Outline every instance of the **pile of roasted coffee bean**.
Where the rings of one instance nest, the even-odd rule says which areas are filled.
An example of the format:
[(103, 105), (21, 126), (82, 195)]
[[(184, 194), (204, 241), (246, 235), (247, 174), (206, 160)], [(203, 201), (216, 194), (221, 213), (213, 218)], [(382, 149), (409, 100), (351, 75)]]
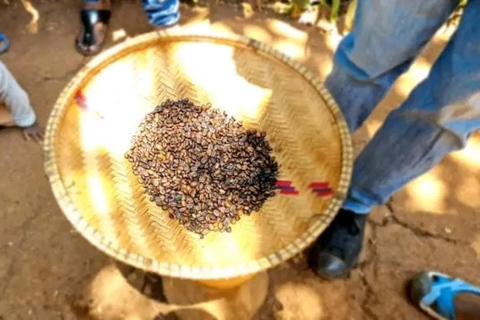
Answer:
[(236, 120), (225, 113), (213, 108), (209, 104), (198, 106), (186, 99), (177, 101), (168, 100), (148, 115), (139, 126), (139, 131), (133, 140), (133, 144), (125, 157), (133, 163), (133, 169), (139, 180), (143, 185), (151, 200), (167, 212), (172, 219), (176, 219), (189, 230), (203, 236), (210, 231), (231, 231), (231, 225), (238, 221), (243, 214), (249, 214), (260, 209), (264, 202), (275, 194), (275, 186), (278, 164), (271, 155), (272, 150), (265, 138), (265, 133), (254, 130), (247, 130)]

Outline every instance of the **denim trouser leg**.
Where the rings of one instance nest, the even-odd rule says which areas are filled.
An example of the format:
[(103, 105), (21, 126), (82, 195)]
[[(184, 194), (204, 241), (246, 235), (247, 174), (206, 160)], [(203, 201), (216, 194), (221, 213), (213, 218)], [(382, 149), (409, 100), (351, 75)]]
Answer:
[(165, 27), (170, 26), (178, 22), (180, 16), (179, 11), (179, 0), (142, 0), (142, 4), (150, 22), (153, 25)]
[[(351, 187), (344, 208), (360, 213), (368, 213), (372, 206), (384, 203), (394, 192), (438, 163), (446, 153), (463, 148), (470, 133), (480, 127), (480, 25), (477, 20), (480, 15), (480, 0), (470, 0), (458, 30), (440, 57), (435, 63), (427, 79), (420, 84), (400, 107), (389, 115), (386, 121), (355, 162)], [(454, 1), (372, 1), (378, 4), (368, 15), (362, 12), (366, 4), (373, 2), (360, 0), (355, 29), (350, 39), (344, 40), (336, 56), (334, 71), (326, 83), (344, 112), (352, 132), (360, 126), (389, 88), (397, 76), (402, 72), (440, 25), (455, 5)], [(376, 29), (390, 32), (378, 39), (375, 33), (363, 32), (363, 21), (377, 21)], [(362, 43), (364, 37), (368, 39), (370, 47), (363, 46), (364, 53), (354, 45)], [(402, 7), (381, 12), (382, 3)], [(378, 24), (377, 15), (391, 14), (380, 21), (388, 25)], [(392, 35), (390, 28), (400, 29)]]
[(454, 0), (358, 0), (354, 26), (351, 33), (342, 40), (335, 54), (333, 70), (326, 80), (326, 85), (339, 105), (352, 132), (356, 130), (365, 120), (392, 86), (394, 82), (410, 65), (420, 52), (423, 47), (445, 21), (456, 6), (458, 1)]

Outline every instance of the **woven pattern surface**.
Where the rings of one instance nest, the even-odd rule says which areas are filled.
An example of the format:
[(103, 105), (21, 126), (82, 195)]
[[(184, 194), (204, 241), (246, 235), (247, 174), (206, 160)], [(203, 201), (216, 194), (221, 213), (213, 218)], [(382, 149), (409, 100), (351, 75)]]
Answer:
[[(123, 43), (98, 56), (79, 72), (59, 97), (48, 123), (45, 146), (45, 166), (55, 195), (64, 213), (81, 234), (103, 251), (122, 261), (140, 268), (165, 275), (195, 279), (227, 278), (248, 274), (274, 266), (304, 249), (324, 230), (339, 208), (347, 190), (351, 173), (352, 153), (349, 134), (339, 110), (325, 88), (304, 67), (264, 45), (244, 38), (162, 34), (154, 32)], [(246, 127), (265, 131), (280, 167), (279, 179), (284, 188), (266, 202), (260, 211), (244, 217), (232, 227), (232, 233), (210, 233), (201, 241), (197, 235), (186, 230), (148, 199), (124, 156), (142, 118), (157, 105), (168, 99), (188, 98), (197, 103), (211, 102), (213, 106), (224, 110), (243, 122)]]

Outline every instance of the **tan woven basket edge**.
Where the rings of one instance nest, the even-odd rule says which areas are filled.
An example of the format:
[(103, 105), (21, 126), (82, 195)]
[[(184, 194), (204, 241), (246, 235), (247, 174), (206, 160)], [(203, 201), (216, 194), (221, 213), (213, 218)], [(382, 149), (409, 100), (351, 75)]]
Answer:
[[(267, 45), (252, 39), (237, 35), (199, 34), (192, 34), (175, 31), (155, 31), (134, 38), (128, 39), (97, 56), (84, 66), (67, 85), (58, 98), (51, 113), (47, 124), (44, 147), (45, 171), (50, 181), (54, 195), (67, 218), (80, 234), (101, 250), (117, 259), (144, 270), (168, 276), (201, 280), (231, 278), (250, 274), (273, 267), (292, 257), (300, 252), (313, 242), (328, 225), (342, 204), (348, 189), (352, 170), (353, 152), (349, 131), (340, 109), (322, 82), (318, 80), (301, 64)], [(298, 72), (318, 91), (335, 118), (339, 128), (342, 147), (342, 166), (340, 179), (336, 194), (332, 199), (328, 208), (325, 213), (321, 215), (323, 222), (314, 222), (304, 234), (286, 247), (267, 257), (251, 261), (235, 266), (221, 268), (217, 267), (192, 267), (159, 262), (132, 254), (123, 249), (116, 248), (86, 223), (69, 197), (66, 186), (62, 183), (58, 168), (55, 162), (54, 134), (70, 102), (74, 97), (79, 87), (95, 75), (90, 72), (116, 59), (119, 54), (124, 55), (137, 46), (168, 38), (195, 38), (212, 41), (231, 42), (248, 46), (270, 55), (281, 61)]]

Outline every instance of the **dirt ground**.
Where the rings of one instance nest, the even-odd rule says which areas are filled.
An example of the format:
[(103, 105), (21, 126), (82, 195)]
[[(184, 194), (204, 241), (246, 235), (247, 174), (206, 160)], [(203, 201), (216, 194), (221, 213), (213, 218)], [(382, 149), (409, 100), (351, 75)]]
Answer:
[[(269, 294), (255, 319), (306, 320), (333, 319), (425, 319), (423, 315), (407, 302), (404, 292), (405, 281), (417, 272), (426, 269), (435, 269), (480, 284), (480, 145), (479, 135), (472, 137), (466, 149), (447, 157), (439, 166), (407, 186), (385, 206), (376, 209), (370, 217), (365, 250), (360, 265), (347, 279), (329, 282), (319, 280), (307, 267), (302, 256), (269, 271)], [(38, 145), (24, 142), (18, 129), (2, 129), (0, 136), (0, 320), (30, 319), (87, 319), (95, 316), (101, 319), (155, 319), (144, 312), (127, 317), (124, 308), (148, 310), (150, 301), (133, 290), (128, 301), (124, 295), (118, 310), (109, 310), (110, 316), (101, 316), (101, 303), (90, 295), (92, 285), (99, 282), (99, 277), (112, 270), (112, 261), (73, 231), (56, 204), (43, 170), (42, 151)], [(75, 52), (73, 43), (78, 27), (78, 3), (65, 0), (34, 0), (33, 4), (39, 14), (38, 25), (28, 25), (31, 17), (17, 0), (2, 0), (0, 4), (0, 29), (11, 39), (11, 49), (0, 57), (28, 92), (37, 111), (40, 123), (44, 124), (59, 93), (73, 75), (87, 60)], [(246, 35), (268, 43), (305, 64), (323, 79), (331, 68), (332, 54), (341, 37), (335, 33), (326, 35), (316, 28), (308, 28), (291, 21), (283, 21), (273, 16), (227, 6), (218, 5), (211, 8), (182, 8), (182, 25), (197, 30), (213, 29), (223, 32), (233, 32)], [(449, 32), (440, 32), (408, 73), (400, 78), (394, 88), (365, 126), (354, 137), (356, 149), (361, 149), (378, 128), (388, 111), (398, 106), (417, 82), (425, 77), (430, 66), (448, 39)], [(114, 14), (110, 29), (121, 39), (123, 35), (132, 36), (151, 30), (138, 3), (131, 1), (120, 1), (113, 4)], [(121, 298), (117, 287), (110, 282), (112, 289), (103, 293), (102, 299), (117, 300)], [(110, 37), (108, 45), (115, 43)]]

